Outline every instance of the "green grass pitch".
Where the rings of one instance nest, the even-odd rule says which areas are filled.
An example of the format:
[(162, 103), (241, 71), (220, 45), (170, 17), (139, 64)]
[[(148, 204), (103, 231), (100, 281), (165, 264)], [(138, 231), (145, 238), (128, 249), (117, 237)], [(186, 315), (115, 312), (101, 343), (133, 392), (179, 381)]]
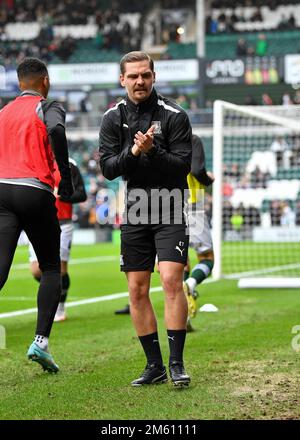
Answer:
[[(150, 387), (132, 388), (129, 383), (138, 376), (145, 366), (145, 359), (135, 333), (129, 316), (116, 316), (113, 311), (127, 304), (127, 297), (68, 308), (68, 321), (54, 324), (50, 342), (50, 349), (61, 370), (56, 376), (44, 373), (40, 366), (27, 360), (26, 351), (34, 336), (36, 313), (0, 319), (0, 323), (6, 330), (6, 349), (0, 349), (0, 419), (113, 419), (117, 420), (158, 419), (300, 419), (299, 382), (300, 353), (292, 349), (292, 328), (300, 323), (300, 292), (296, 290), (239, 290), (235, 279), (203, 284), (199, 289), (198, 306), (211, 302), (219, 308), (219, 313), (198, 313), (192, 323), (197, 331), (187, 335), (185, 358), (186, 368), (192, 379), (190, 389), (176, 391), (170, 383)], [(126, 292), (127, 288), (125, 276), (119, 272), (118, 245), (100, 244), (93, 246), (74, 246), (70, 268), (71, 284), (68, 302)], [(0, 296), (0, 314), (36, 307), (37, 283), (32, 279), (27, 267), (27, 249), (21, 246), (17, 251), (9, 279)], [(168, 345), (163, 319), (163, 292), (153, 292), (151, 296), (158, 319), (160, 339), (164, 358), (168, 363)], [(152, 287), (160, 286), (158, 274), (153, 274)], [(225, 260), (226, 272), (230, 274), (230, 262)], [(226, 254), (231, 255), (229, 243)]]

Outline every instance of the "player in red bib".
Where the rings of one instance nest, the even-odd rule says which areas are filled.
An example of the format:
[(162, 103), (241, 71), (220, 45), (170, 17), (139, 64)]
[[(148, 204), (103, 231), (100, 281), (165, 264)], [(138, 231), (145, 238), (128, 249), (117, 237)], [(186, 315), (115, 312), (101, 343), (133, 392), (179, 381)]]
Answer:
[[(66, 319), (65, 304), (70, 284), (70, 277), (68, 271), (68, 264), (72, 242), (73, 230), (74, 229), (72, 220), (73, 208), (73, 204), (83, 202), (87, 199), (84, 183), (79, 169), (76, 163), (73, 159), (69, 159), (69, 160), (74, 188), (74, 192), (69, 199), (62, 198), (57, 193), (58, 188), (61, 177), (57, 165), (54, 172), (55, 184), (55, 190), (57, 214), (61, 230), (60, 245), (61, 272), (62, 282), (62, 287), (59, 304), (54, 319), (55, 322), (63, 321)], [(29, 248), (29, 253), (30, 267), (32, 274), (37, 281), (40, 281), (41, 277), (41, 273), (37, 257), (31, 242)]]
[(27, 58), (18, 65), (17, 71), (21, 95), (2, 109), (0, 113), (0, 277), (0, 291), (7, 280), (21, 230), (25, 231), (35, 250), (41, 271), (41, 278), (37, 301), (38, 311), (35, 338), (27, 353), (28, 358), (41, 364), (44, 370), (56, 373), (59, 369), (48, 349), (48, 341), (61, 292), (60, 258), (59, 254), (60, 238), (60, 228), (56, 213), (55, 200), (53, 193), (55, 184), (54, 169), (54, 155), (60, 172), (61, 178), (57, 192), (61, 198), (69, 199), (74, 191), (68, 159), (68, 147), (65, 132), (65, 111), (59, 103), (47, 100), (50, 84), (46, 64), (35, 58)]

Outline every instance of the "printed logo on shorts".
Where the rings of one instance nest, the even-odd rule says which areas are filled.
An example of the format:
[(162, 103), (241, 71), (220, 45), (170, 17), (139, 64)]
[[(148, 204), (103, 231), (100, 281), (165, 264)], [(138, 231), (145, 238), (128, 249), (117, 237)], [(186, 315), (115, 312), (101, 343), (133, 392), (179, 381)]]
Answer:
[(161, 123), (161, 121), (153, 121), (151, 122), (151, 126), (154, 125), (155, 127), (154, 134), (162, 134)]
[(120, 266), (123, 266), (124, 264), (123, 255), (120, 255)]
[(184, 246), (184, 242), (180, 241), (179, 242), (178, 246), (175, 247), (175, 250), (178, 250), (180, 252), (181, 256), (183, 256), (184, 248), (182, 249), (180, 248)]

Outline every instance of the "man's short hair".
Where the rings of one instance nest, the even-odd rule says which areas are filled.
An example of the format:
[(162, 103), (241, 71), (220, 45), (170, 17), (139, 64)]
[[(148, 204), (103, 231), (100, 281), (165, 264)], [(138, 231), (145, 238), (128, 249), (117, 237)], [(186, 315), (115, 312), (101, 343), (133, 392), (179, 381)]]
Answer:
[(125, 64), (127, 63), (143, 61), (147, 60), (149, 63), (150, 68), (153, 73), (154, 69), (154, 63), (152, 59), (146, 52), (140, 51), (133, 51), (128, 53), (123, 56), (120, 62), (120, 71), (123, 76), (126, 70)]
[(39, 77), (43, 77), (48, 75), (48, 71), (45, 63), (39, 59), (37, 58), (26, 58), (18, 65), (17, 72), (17, 73), (19, 80), (24, 78), (24, 79), (32, 77), (38, 78)]

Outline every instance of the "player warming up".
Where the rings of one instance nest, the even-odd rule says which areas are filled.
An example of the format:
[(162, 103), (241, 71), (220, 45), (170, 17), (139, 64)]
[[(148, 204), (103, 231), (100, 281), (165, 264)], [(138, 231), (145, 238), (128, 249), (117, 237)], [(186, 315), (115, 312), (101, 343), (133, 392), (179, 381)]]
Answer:
[[(169, 370), (171, 380), (175, 386), (187, 386), (191, 380), (184, 367), (183, 356), (186, 334), (187, 312), (187, 302), (182, 283), (184, 267), (186, 263), (189, 239), (183, 213), (184, 193), (187, 188), (187, 175), (190, 171), (191, 161), (191, 128), (187, 115), (183, 109), (171, 101), (159, 95), (153, 87), (155, 76), (153, 61), (146, 52), (130, 52), (123, 57), (120, 64), (120, 82), (127, 92), (126, 98), (104, 114), (100, 131), (100, 165), (104, 176), (110, 180), (122, 175), (127, 185), (124, 216), (125, 220), (121, 227), (121, 270), (126, 273), (130, 298), (130, 313), (134, 326), (147, 359), (146, 367), (141, 376), (132, 382), (132, 386), (167, 382), (167, 372), (163, 362), (157, 330), (157, 322), (149, 296), (150, 278), (154, 268), (156, 253), (158, 257), (161, 281), (165, 294), (165, 321), (170, 349)], [(171, 191), (177, 195), (177, 207), (172, 197), (170, 203), (165, 203)], [(156, 205), (159, 192), (161, 196), (160, 204)], [(165, 213), (165, 206), (170, 207)], [(142, 211), (144, 215), (137, 215)]]
[[(56, 197), (56, 201), (57, 215), (61, 229), (60, 246), (61, 272), (61, 293), (58, 307), (54, 318), (54, 322), (61, 322), (66, 320), (67, 316), (65, 310), (65, 305), (70, 285), (70, 277), (68, 271), (68, 264), (70, 256), (73, 234), (73, 223), (72, 218), (73, 208), (73, 204), (83, 202), (88, 198), (85, 189), (83, 179), (79, 169), (76, 163), (73, 159), (69, 159), (73, 184), (74, 184), (74, 192), (71, 197), (67, 199), (57, 194), (60, 180), (61, 179), (59, 170), (56, 164), (54, 173), (55, 183), (55, 188), (54, 193)], [(31, 243), (29, 244), (29, 257), (31, 273), (39, 283), (41, 279), (41, 272), (36, 254)]]
[(68, 159), (68, 149), (65, 131), (65, 111), (59, 103), (46, 100), (50, 86), (49, 77), (46, 65), (40, 60), (33, 58), (25, 58), (18, 67), (17, 71), (21, 95), (2, 109), (0, 113), (0, 247), (0, 291), (3, 287), (8, 277), (20, 233), (24, 230), (32, 244), (36, 253), (41, 271), (41, 280), (38, 291), (37, 302), (38, 310), (35, 338), (28, 351), (28, 358), (41, 364), (44, 370), (56, 373), (59, 369), (48, 349), (48, 341), (55, 313), (58, 305), (61, 292), (61, 282), (59, 248), (60, 244), (60, 228), (56, 213), (54, 191), (54, 155), (61, 175), (58, 193), (63, 198), (69, 199), (73, 193), (73, 187)]
[(203, 282), (211, 273), (214, 263), (213, 244), (208, 220), (204, 210), (204, 189), (212, 184), (214, 180), (213, 175), (206, 170), (204, 149), (201, 140), (198, 136), (193, 134), (192, 137), (192, 162), (191, 171), (187, 178), (190, 196), (188, 200), (189, 206), (188, 214), (190, 233), (190, 247), (194, 248), (197, 254), (198, 263), (192, 270), (191, 275), (189, 261), (184, 270), (184, 281), (183, 285), (188, 301), (188, 315), (187, 332), (194, 331), (190, 320), (196, 315), (197, 309), (196, 299), (198, 295), (196, 290), (196, 286)]

